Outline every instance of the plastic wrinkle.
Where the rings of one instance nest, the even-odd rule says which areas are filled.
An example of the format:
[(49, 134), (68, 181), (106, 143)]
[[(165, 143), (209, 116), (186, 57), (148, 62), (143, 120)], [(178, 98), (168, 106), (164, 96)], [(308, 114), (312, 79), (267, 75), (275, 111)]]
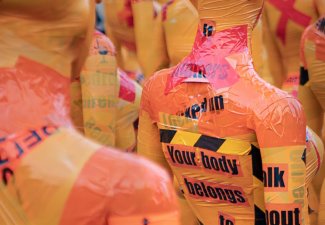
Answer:
[[(70, 102), (67, 100), (69, 95), (68, 91), (70, 86), (70, 81), (52, 69), (36, 62), (23, 57), (19, 57), (14, 69), (0, 69), (0, 87), (1, 93), (0, 108), (3, 115), (0, 117), (2, 126), (0, 133), (2, 136), (19, 131), (24, 127), (28, 127), (41, 126), (44, 124), (64, 126), (70, 126), (69, 113)], [(36, 92), (31, 92), (31, 89), (36, 90)], [(8, 120), (12, 121), (8, 124)], [(38, 115), (44, 115), (41, 117)]]
[[(213, 87), (217, 89), (230, 86), (238, 81), (239, 77), (235, 71), (236, 65), (231, 64), (231, 59), (227, 61), (227, 57), (235, 53), (241, 53), (247, 50), (247, 26), (241, 26), (234, 29), (225, 30), (217, 33), (215, 37), (212, 37), (214, 42), (212, 44), (209, 37), (205, 37), (201, 29), (198, 30), (197, 38), (192, 51), (190, 55), (183, 60), (182, 65), (178, 67), (172, 75), (167, 85), (165, 92), (166, 93), (182, 82), (187, 78), (207, 79)], [(238, 45), (234, 45), (234, 41)], [(210, 49), (207, 51), (203, 50), (205, 49)]]

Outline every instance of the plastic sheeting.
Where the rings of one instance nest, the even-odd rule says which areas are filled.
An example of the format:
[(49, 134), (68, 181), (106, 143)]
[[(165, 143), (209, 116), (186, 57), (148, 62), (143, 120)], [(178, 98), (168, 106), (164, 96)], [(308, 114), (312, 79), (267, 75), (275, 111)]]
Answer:
[(252, 29), (261, 13), (263, 1), (224, 1), (198, 0), (199, 16), (201, 20), (192, 52), (175, 67), (158, 72), (145, 84), (143, 91), (140, 116), (138, 152), (171, 170), (177, 179), (181, 190), (191, 207), (202, 224), (234, 224), (238, 225), (259, 224), (280, 224), (275, 219), (291, 221), (291, 224), (309, 224), (307, 192), (307, 186), (319, 167), (320, 159), (315, 147), (306, 149), (306, 123), (302, 106), (295, 98), (260, 79), (254, 70), (249, 49)]

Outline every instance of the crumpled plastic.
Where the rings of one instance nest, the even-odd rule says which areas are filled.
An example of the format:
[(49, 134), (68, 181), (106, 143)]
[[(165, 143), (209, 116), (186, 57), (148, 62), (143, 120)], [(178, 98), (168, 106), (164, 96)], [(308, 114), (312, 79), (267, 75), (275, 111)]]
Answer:
[(309, 224), (307, 192), (307, 187), (320, 165), (317, 148), (312, 147), (306, 148), (306, 122), (302, 106), (295, 98), (263, 81), (254, 70), (249, 49), (250, 45), (251, 32), (261, 13), (263, 1), (226, 1), (198, 0), (200, 23), (192, 52), (175, 67), (157, 72), (144, 86), (141, 103), (138, 144), (138, 152), (165, 167), (177, 178), (180, 190), (202, 224), (208, 225), (217, 224), (234, 224), (238, 225), (259, 224), (281, 224), (273, 218), (287, 219), (298, 224)]
[[(170, 0), (162, 7), (162, 18), (166, 44), (170, 65), (174, 66), (177, 64), (186, 56), (191, 52), (195, 38), (198, 21), (198, 16), (197, 9), (193, 6), (197, 6), (196, 1), (184, 0)], [(267, 56), (265, 46), (263, 42), (263, 33), (264, 27), (261, 19), (259, 20), (252, 33), (252, 46), (251, 50), (255, 69), (262, 78), (270, 83), (274, 83), (269, 71)]]

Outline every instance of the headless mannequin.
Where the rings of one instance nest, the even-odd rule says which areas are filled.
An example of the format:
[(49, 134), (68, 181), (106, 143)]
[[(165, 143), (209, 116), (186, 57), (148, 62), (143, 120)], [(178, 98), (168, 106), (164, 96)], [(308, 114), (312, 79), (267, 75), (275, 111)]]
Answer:
[[(200, 21), (197, 35), (192, 52), (177, 66), (157, 73), (146, 83), (143, 90), (138, 141), (138, 152), (167, 168), (175, 175), (185, 197), (202, 224), (209, 225), (226, 222), (230, 224), (265, 224), (270, 218), (269, 212), (279, 212), (285, 210), (296, 210), (296, 219), (302, 224), (309, 224), (306, 187), (319, 166), (316, 162), (316, 150), (307, 151), (307, 171), (300, 157), (304, 155), (306, 132), (306, 125), (301, 106), (294, 98), (262, 81), (254, 71), (249, 50), (252, 29), (261, 12), (263, 1), (220, 1), (198, 0), (198, 9)], [(227, 178), (232, 172), (217, 165), (212, 166), (207, 160), (233, 156), (243, 168), (247, 168), (249, 176)], [(282, 188), (276, 188), (271, 182), (263, 184), (262, 167), (266, 175), (275, 168), (282, 167), (290, 185), (283, 184)], [(222, 189), (231, 188), (238, 194), (245, 197), (233, 201), (222, 194)], [(287, 166), (292, 170), (296, 165), (302, 173), (297, 179), (285, 171)], [(254, 169), (245, 164), (252, 161), (242, 158), (253, 154)], [(294, 196), (290, 193), (300, 187), (302, 195)], [(250, 207), (245, 208), (239, 204), (249, 202)], [(249, 187), (254, 187), (255, 192), (245, 191)], [(261, 154), (261, 162), (254, 162)], [(190, 158), (181, 158), (181, 154), (190, 156)], [(292, 204), (297, 202), (301, 202), (296, 206)], [(264, 189), (264, 197), (260, 196)], [(219, 189), (219, 194), (213, 191)]]
[[(301, 61), (302, 63), (299, 92), (299, 97), (306, 111), (307, 121), (310, 125), (319, 134), (321, 134), (323, 123), (316, 123), (324, 117), (325, 104), (324, 94), (323, 69), (325, 65), (324, 52), (325, 35), (324, 32), (325, 25), (324, 18), (320, 18), (316, 23), (309, 26), (303, 34), (301, 45)], [(325, 169), (323, 164), (320, 171), (316, 176), (313, 182), (320, 204), (318, 224), (323, 224), (325, 221), (323, 214), (324, 210), (324, 203), (325, 187), (323, 183), (325, 175)]]
[(117, 69), (115, 48), (109, 39), (103, 34), (99, 32), (95, 32), (88, 57), (82, 71), (81, 75), (82, 99), (85, 103), (82, 108), (85, 136), (90, 138), (104, 145), (115, 147), (124, 151), (134, 151), (136, 143), (136, 135), (134, 126), (134, 122), (138, 119), (138, 114), (142, 89), (140, 85), (120, 69)]
[(69, 97), (70, 79), (74, 73), (78, 74), (88, 53), (88, 47), (93, 33), (94, 1), (58, 1), (54, 2), (45, 0), (37, 1), (5, 0), (0, 2), (0, 51), (6, 53), (0, 60), (0, 96), (1, 124), (0, 128), (1, 170), (3, 181), (6, 186), (5, 190), (10, 192), (10, 198), (20, 202), (30, 222), (36, 225), (107, 224), (134, 224), (146, 221), (161, 224), (177, 224), (177, 212), (171, 185), (167, 175), (160, 169), (144, 160), (109, 149), (89, 141), (72, 129), (69, 117)]
[(266, 42), (268, 49), (270, 69), (273, 77), (275, 86), (283, 89), (297, 96), (297, 92), (299, 77), (299, 49), (301, 36), (305, 28), (325, 12), (325, 4), (323, 0), (313, 0), (303, 1), (301, 0), (289, 1), (267, 0), (264, 13), (271, 33), (265, 33)]
[(162, 34), (161, 19), (159, 14), (160, 6), (158, 2), (154, 0), (147, 1), (115, 0), (111, 1), (105, 0), (106, 26), (107, 34), (114, 44), (116, 48), (118, 65), (125, 71), (141, 71), (146, 78), (152, 75), (156, 71), (162, 68), (166, 65), (166, 56), (165, 47)]
[[(197, 11), (197, 1), (183, 0), (171, 0), (163, 7), (162, 12), (163, 25), (169, 61), (171, 66), (178, 64), (191, 50), (194, 42), (199, 17)], [(266, 50), (263, 41), (263, 29), (262, 20), (259, 20), (252, 33), (252, 55), (254, 63), (254, 67), (257, 72), (263, 79), (272, 84), (273, 80), (270, 74), (269, 67), (267, 64), (266, 56)]]

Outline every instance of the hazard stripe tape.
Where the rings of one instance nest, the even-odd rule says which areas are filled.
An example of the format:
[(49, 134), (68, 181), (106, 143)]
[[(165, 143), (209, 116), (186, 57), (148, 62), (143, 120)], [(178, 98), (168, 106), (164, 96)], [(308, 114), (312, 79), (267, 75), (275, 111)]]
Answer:
[[(216, 152), (223, 144), (226, 140), (224, 139), (197, 134), (183, 131), (184, 132), (183, 133), (193, 134), (194, 135), (190, 135), (196, 139), (193, 140), (197, 139), (194, 144), (193, 147), (201, 148)], [(160, 141), (163, 143), (172, 143), (174, 138), (176, 135), (178, 133), (183, 132), (181, 131), (179, 131), (162, 129), (160, 131)]]
[[(238, 140), (218, 138), (200, 134), (196, 133), (188, 132), (180, 130), (164, 129), (160, 129), (160, 140), (162, 143), (169, 144), (183, 145), (187, 146), (200, 148), (220, 153), (227, 154), (250, 155), (252, 159), (252, 166), (253, 180), (254, 186), (263, 186), (263, 178), (262, 161), (260, 149), (256, 146), (250, 142)], [(266, 217), (264, 205), (263, 190), (259, 192), (256, 190), (253, 195), (254, 201), (255, 225), (262, 225), (266, 224)]]
[(254, 206), (255, 221), (255, 225), (264, 225), (268, 224), (266, 222), (266, 216), (265, 212), (255, 205)]
[(263, 182), (263, 175), (262, 164), (262, 160), (261, 156), (260, 149), (253, 145), (251, 145), (251, 150), (250, 155), (252, 155), (252, 166), (253, 174), (256, 178), (262, 182)]
[(198, 133), (188, 132), (180, 130), (160, 129), (160, 142), (163, 143), (168, 144), (183, 145), (200, 148), (223, 154), (247, 155), (251, 152), (252, 148), (250, 142), (240, 140), (228, 139), (218, 138), (200, 134)]
[(163, 143), (170, 143), (174, 137), (177, 131), (173, 130), (160, 129), (160, 142)]
[(303, 86), (309, 81), (309, 75), (308, 70), (303, 67), (300, 67), (300, 85)]

